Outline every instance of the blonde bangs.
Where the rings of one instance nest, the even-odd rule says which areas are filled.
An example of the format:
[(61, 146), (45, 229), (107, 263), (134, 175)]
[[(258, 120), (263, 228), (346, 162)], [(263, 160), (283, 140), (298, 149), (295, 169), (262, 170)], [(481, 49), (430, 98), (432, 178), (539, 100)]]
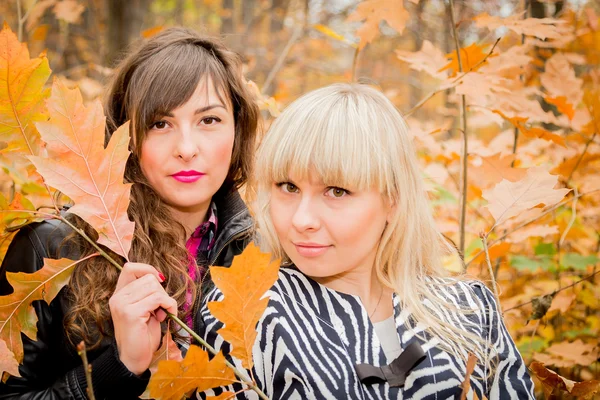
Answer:
[(259, 185), (269, 185), (274, 182), (288, 181), (291, 175), (300, 180), (306, 179), (310, 176), (321, 179), (325, 185), (345, 188), (351, 190), (366, 190), (377, 188), (380, 192), (390, 195), (393, 191), (394, 182), (390, 161), (386, 156), (389, 152), (384, 146), (393, 144), (393, 134), (383, 127), (389, 126), (389, 121), (383, 121), (385, 117), (361, 97), (355, 96), (350, 92), (343, 96), (333, 92), (323, 95), (322, 90), (315, 94), (310, 93), (295, 102), (276, 120), (266, 136), (259, 151), (256, 172)]

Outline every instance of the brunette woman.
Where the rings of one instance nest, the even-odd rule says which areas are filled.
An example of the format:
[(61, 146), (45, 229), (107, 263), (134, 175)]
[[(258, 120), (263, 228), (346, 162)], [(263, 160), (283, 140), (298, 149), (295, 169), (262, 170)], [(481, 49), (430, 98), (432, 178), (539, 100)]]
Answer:
[[(160, 307), (177, 314), (190, 326), (199, 295), (198, 288), (207, 266), (214, 264), (227, 266), (245, 246), (252, 222), (238, 191), (250, 174), (259, 112), (242, 76), (240, 59), (217, 40), (180, 27), (164, 31), (144, 42), (124, 59), (115, 70), (105, 101), (107, 117), (107, 141), (118, 126), (130, 120), (131, 154), (125, 173), (125, 181), (133, 183), (128, 214), (136, 224), (129, 260), (121, 273), (99, 256), (77, 266), (69, 283), (50, 304), (40, 301), (33, 303), (39, 320), (37, 341), (22, 335), (25, 356), (19, 370), (22, 377), (10, 377), (0, 388), (0, 398), (23, 399), (84, 399), (87, 385), (83, 367), (74, 345), (83, 339), (87, 344), (96, 399), (138, 398), (148, 384), (150, 359), (161, 342), (161, 323), (166, 317)], [(48, 221), (23, 227), (11, 244), (1, 269), (1, 294), (10, 294), (12, 290), (5, 277), (6, 272), (34, 272), (42, 267), (42, 258), (80, 258), (95, 251), (59, 221)], [(82, 228), (86, 224), (69, 214), (65, 214)], [(175, 324), (169, 324), (176, 336), (183, 339)]]

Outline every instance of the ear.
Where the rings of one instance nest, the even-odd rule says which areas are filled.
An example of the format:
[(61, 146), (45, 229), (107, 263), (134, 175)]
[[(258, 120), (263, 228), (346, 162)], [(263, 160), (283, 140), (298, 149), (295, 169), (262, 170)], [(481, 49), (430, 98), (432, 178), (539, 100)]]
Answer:
[(388, 211), (386, 217), (386, 223), (388, 223), (389, 224), (392, 220), (396, 213), (397, 207), (397, 202), (392, 199), (388, 199), (387, 202)]

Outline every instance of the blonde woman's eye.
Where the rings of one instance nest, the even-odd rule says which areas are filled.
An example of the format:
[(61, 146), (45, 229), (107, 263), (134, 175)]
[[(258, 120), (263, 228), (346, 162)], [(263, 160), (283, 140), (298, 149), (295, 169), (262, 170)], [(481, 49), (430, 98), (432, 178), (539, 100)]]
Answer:
[(283, 189), (284, 192), (293, 193), (294, 193), (298, 192), (298, 188), (294, 184), (287, 182), (280, 182), (282, 183), (277, 183), (277, 186)]
[(328, 194), (334, 197), (339, 198), (340, 198), (350, 193), (346, 190), (341, 188), (335, 187), (333, 187), (328, 190)]

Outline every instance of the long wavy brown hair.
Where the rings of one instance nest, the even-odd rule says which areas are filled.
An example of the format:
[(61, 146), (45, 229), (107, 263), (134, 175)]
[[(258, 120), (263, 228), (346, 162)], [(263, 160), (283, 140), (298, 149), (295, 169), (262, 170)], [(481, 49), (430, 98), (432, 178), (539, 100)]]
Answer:
[[(119, 63), (109, 83), (105, 99), (105, 111), (107, 119), (106, 142), (120, 125), (130, 120), (131, 152), (125, 171), (125, 181), (133, 183), (128, 211), (129, 218), (136, 223), (129, 261), (151, 264), (166, 277), (166, 292), (178, 301), (181, 318), (187, 316), (183, 310), (187, 289), (191, 290), (196, 300), (196, 284), (188, 275), (188, 252), (185, 245), (185, 227), (173, 218), (169, 210), (147, 181), (140, 168), (141, 145), (149, 128), (155, 120), (188, 101), (202, 79), (210, 78), (223, 102), (232, 106), (235, 120), (235, 136), (230, 168), (226, 179), (213, 199), (237, 189), (245, 183), (250, 175), (255, 147), (255, 140), (260, 114), (254, 98), (242, 75), (241, 60), (238, 55), (228, 49), (217, 39), (200, 35), (192, 30), (184, 28), (170, 28), (143, 42)], [(104, 257), (94, 257), (75, 268), (68, 290), (73, 304), (65, 318), (65, 326), (69, 339), (74, 343), (83, 339), (90, 348), (98, 346), (104, 338), (114, 333), (108, 302), (114, 291), (119, 273)], [(78, 242), (82, 257), (96, 250), (75, 234), (69, 238)], [(89, 226), (75, 216), (69, 215), (71, 219), (93, 236), (98, 236)], [(110, 253), (117, 261), (126, 261), (114, 253)]]

